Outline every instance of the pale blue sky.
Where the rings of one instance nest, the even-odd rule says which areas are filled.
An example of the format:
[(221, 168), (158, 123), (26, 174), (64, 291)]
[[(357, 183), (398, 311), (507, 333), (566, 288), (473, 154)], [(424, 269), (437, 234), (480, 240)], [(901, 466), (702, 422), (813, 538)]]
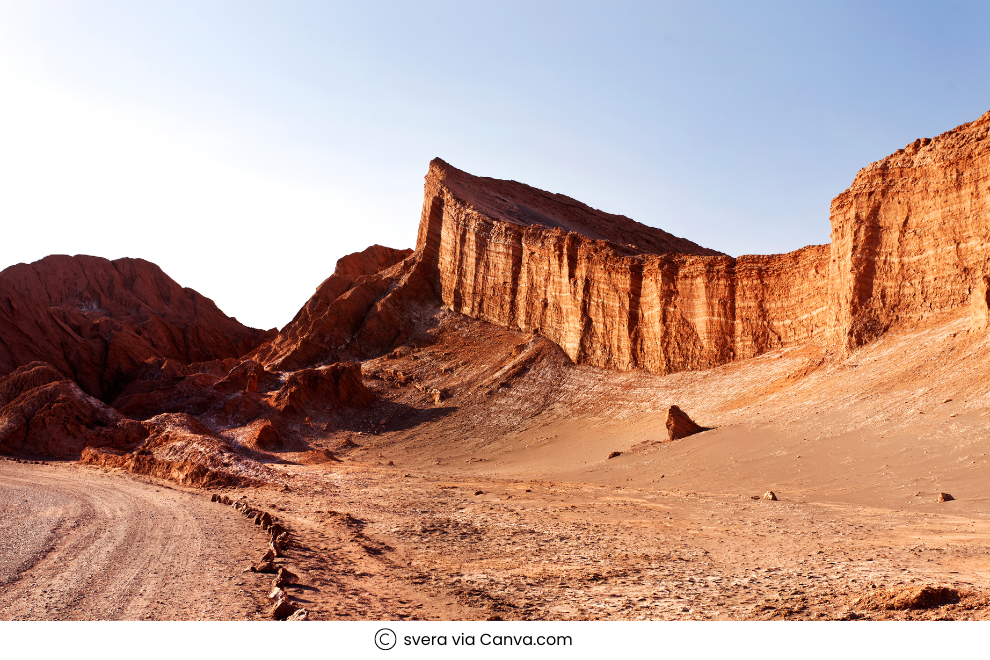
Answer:
[(0, 217), (12, 238), (0, 246), (0, 268), (55, 252), (144, 257), (251, 326), (284, 326), (342, 255), (375, 243), (408, 248), (414, 243), (427, 164), (435, 155), (474, 174), (515, 179), (649, 224), (733, 255), (782, 252), (829, 240), (829, 201), (850, 184), (858, 169), (921, 137), (933, 136), (990, 111), (990, 4), (884, 2), (770, 3), (404, 2), (0, 1)]

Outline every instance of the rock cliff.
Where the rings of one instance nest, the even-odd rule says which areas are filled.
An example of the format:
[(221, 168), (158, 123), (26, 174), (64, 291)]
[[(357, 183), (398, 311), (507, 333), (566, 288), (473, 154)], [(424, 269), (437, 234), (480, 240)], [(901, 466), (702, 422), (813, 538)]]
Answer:
[(986, 315), (987, 302), (985, 277), (990, 276), (990, 243), (986, 240), (990, 226), (990, 111), (978, 119), (931, 139), (918, 139), (893, 154), (861, 170), (850, 187), (831, 202), (830, 316), (835, 336), (840, 346), (850, 350), (869, 342), (896, 324), (917, 321), (972, 302), (977, 326)]
[(428, 171), (417, 249), (438, 298), (453, 311), (518, 330), (542, 334), (561, 346), (574, 362), (615, 369), (645, 368), (657, 373), (706, 368), (823, 335), (827, 316), (828, 246), (813, 246), (785, 255), (732, 258), (625, 218), (598, 211), (564, 196), (544, 192), (519, 183), (471, 176), (436, 158)]
[(668, 233), (517, 182), (472, 176), (436, 158), (429, 167), (415, 253), (376, 246), (341, 260), (335, 273), (276, 339), (250, 356), (270, 369), (294, 369), (376, 356), (410, 339), (423, 306), (438, 303), (452, 311), (513, 330), (543, 335), (561, 347), (573, 362), (614, 369), (644, 368), (658, 374), (709, 368), (784, 347), (815, 341), (843, 353), (875, 338), (897, 323), (916, 321), (970, 303), (974, 327), (986, 328), (990, 317), (990, 249), (986, 244), (990, 113), (933, 139), (921, 139), (859, 172), (852, 186), (831, 203), (831, 245), (810, 246), (787, 254), (729, 257)]

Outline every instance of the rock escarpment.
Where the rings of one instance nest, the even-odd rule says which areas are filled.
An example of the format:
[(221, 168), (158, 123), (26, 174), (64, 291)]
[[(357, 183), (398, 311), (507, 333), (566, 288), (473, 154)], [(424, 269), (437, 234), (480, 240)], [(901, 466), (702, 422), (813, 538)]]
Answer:
[(657, 373), (706, 368), (824, 335), (827, 312), (828, 246), (814, 246), (785, 255), (732, 258), (625, 218), (597, 211), (571, 199), (512, 182), (473, 177), (437, 159), (430, 164), (417, 246), (430, 281), (443, 304), (456, 312), (518, 330), (542, 334), (561, 346), (574, 362), (615, 369), (645, 368)]
[(986, 241), (990, 227), (990, 111), (978, 119), (931, 139), (920, 139), (860, 171), (849, 188), (833, 200), (831, 208), (832, 238), (831, 250), (830, 311), (836, 341), (850, 350), (874, 339), (896, 324), (921, 320), (972, 302), (975, 325), (985, 327), (987, 305), (986, 280), (990, 273), (990, 242)]
[(510, 329), (543, 335), (561, 347), (573, 362), (614, 369), (643, 368), (659, 374), (712, 367), (784, 347), (814, 342), (843, 353), (871, 340), (898, 323), (917, 321), (970, 303), (974, 328), (990, 326), (990, 248), (986, 242), (990, 168), (989, 114), (933, 139), (920, 140), (859, 172), (852, 186), (831, 203), (832, 242), (783, 254), (730, 257), (620, 216), (600, 212), (572, 199), (514, 182), (471, 176), (436, 158), (429, 166), (415, 254), (401, 253), (376, 246), (348, 258), (279, 337), (252, 356), (268, 368), (292, 369), (377, 356), (410, 338), (419, 307), (438, 302), (449, 310)]
[(783, 347), (817, 341), (846, 352), (879, 336), (896, 324), (921, 320), (970, 303), (974, 327), (986, 329), (990, 315), (990, 244), (984, 239), (990, 227), (990, 118), (990, 113), (932, 139), (921, 139), (859, 172), (851, 187), (833, 200), (831, 212), (832, 242), (780, 255), (728, 257), (624, 218), (599, 212), (573, 200), (516, 183), (472, 176), (436, 159), (427, 173), (417, 250), (436, 293), (448, 309), (509, 328), (542, 334), (561, 346), (574, 362), (615, 369), (645, 368), (656, 373), (708, 368)]

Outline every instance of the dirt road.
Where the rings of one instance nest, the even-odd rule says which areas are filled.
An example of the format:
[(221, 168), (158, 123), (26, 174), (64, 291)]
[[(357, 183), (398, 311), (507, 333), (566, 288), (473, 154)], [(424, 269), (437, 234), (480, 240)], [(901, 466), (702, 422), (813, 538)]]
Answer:
[(1, 461), (0, 466), (0, 620), (34, 620), (222, 620), (259, 618), (264, 594), (254, 575), (240, 572), (264, 547), (264, 538), (250, 521), (228, 507), (218, 507), (202, 496), (124, 476), (68, 464), (35, 465)]

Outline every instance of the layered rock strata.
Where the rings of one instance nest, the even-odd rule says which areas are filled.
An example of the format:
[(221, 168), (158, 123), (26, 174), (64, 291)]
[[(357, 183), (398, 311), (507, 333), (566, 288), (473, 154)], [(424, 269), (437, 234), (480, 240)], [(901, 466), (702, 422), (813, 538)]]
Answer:
[(561, 195), (546, 193), (518, 183), (473, 177), (437, 159), (430, 164), (417, 248), (438, 297), (451, 310), (520, 331), (539, 333), (559, 344), (574, 362), (615, 369), (645, 368), (656, 373), (705, 368), (824, 335), (826, 328), (828, 293), (828, 246), (812, 246), (789, 254), (732, 258), (619, 216), (603, 213)]
[(974, 306), (974, 325), (985, 328), (987, 308), (986, 279), (990, 272), (990, 125), (990, 113), (936, 137), (916, 140), (893, 154), (859, 171), (850, 188), (835, 198), (831, 206), (831, 240), (830, 312), (836, 340), (848, 350), (875, 339), (895, 324), (919, 321), (971, 302)]

